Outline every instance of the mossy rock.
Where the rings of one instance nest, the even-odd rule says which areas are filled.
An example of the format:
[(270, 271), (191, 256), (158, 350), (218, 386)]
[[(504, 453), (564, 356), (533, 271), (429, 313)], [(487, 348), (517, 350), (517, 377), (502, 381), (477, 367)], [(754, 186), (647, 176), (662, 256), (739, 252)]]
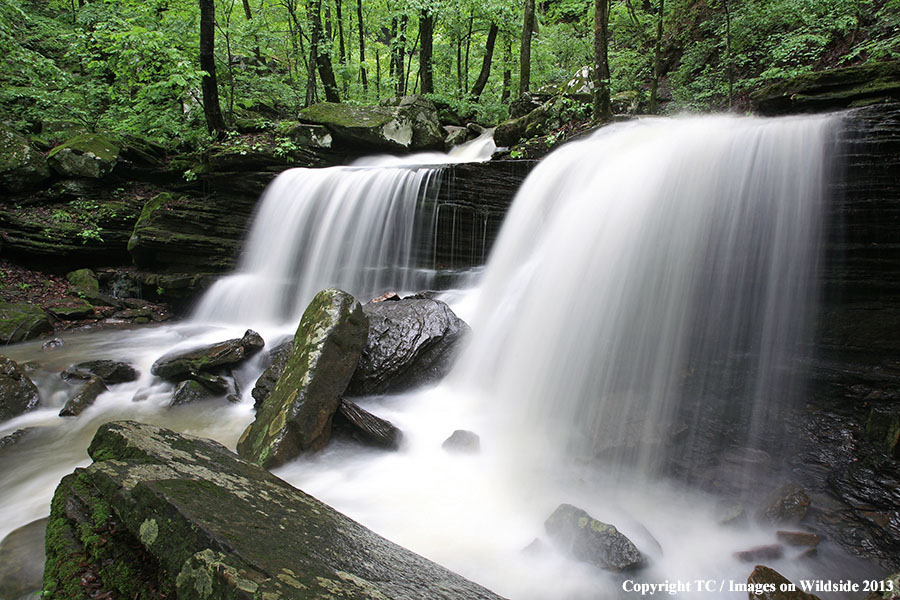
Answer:
[(39, 186), (50, 177), (50, 170), (46, 160), (42, 154), (33, 148), (26, 138), (0, 124), (0, 189), (4, 189), (10, 192), (17, 192)]
[(16, 304), (0, 302), (0, 343), (11, 344), (37, 337), (42, 334), (52, 332), (53, 327), (46, 313), (38, 306), (25, 303)]
[(95, 312), (94, 306), (85, 300), (78, 298), (72, 298), (65, 300), (55, 301), (44, 306), (45, 311), (60, 320), (76, 320), (92, 318)]
[(40, 397), (38, 389), (18, 363), (4, 356), (0, 356), (0, 421), (4, 421), (37, 408), (40, 402)]
[(592, 564), (602, 569), (612, 571), (627, 571), (637, 569), (645, 565), (645, 558), (633, 543), (614, 526), (595, 519), (583, 510), (568, 504), (561, 504), (545, 522), (545, 529), (553, 542), (561, 549), (577, 560)]
[(305, 310), (295, 335), (291, 352), (271, 394), (262, 403), (255, 420), (244, 432), (237, 445), (239, 455), (266, 468), (276, 467), (306, 451), (321, 449), (329, 439), (332, 419), (339, 406), (341, 398), (355, 370), (367, 338), (368, 321), (359, 303), (350, 295), (337, 289), (327, 289), (318, 293)]
[(763, 87), (752, 94), (751, 101), (756, 112), (766, 115), (774, 115), (807, 112), (819, 112), (883, 102), (900, 100), (900, 61), (882, 62), (808, 73)]
[(66, 278), (73, 288), (86, 294), (98, 294), (100, 289), (99, 285), (99, 281), (95, 273), (90, 269), (85, 269), (74, 270), (66, 274)]
[(95, 572), (100, 584), (97, 592), (120, 598), (169, 597), (203, 599), (275, 599), (342, 598), (348, 600), (442, 598), (449, 600), (500, 600), (495, 594), (385, 539), (255, 465), (242, 460), (217, 442), (134, 422), (112, 422), (100, 426), (88, 450), (95, 463), (64, 478), (53, 497), (48, 533), (44, 593), (50, 598), (77, 598), (82, 575)]
[(102, 178), (111, 172), (115, 166), (119, 156), (120, 150), (118, 146), (110, 140), (102, 135), (89, 133), (77, 136), (51, 150), (47, 158), (52, 169), (64, 177)]
[(236, 338), (190, 350), (168, 354), (156, 360), (151, 367), (151, 374), (170, 380), (181, 380), (187, 378), (190, 374), (213, 370), (239, 364), (263, 348), (264, 342), (258, 333), (248, 329), (242, 338)]

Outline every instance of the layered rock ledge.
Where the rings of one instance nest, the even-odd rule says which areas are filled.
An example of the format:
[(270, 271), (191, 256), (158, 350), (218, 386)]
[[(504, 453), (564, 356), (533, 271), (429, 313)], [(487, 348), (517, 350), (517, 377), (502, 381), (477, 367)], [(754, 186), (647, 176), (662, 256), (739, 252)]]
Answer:
[(242, 460), (219, 443), (128, 420), (101, 425), (88, 451), (95, 463), (64, 478), (54, 497), (47, 538), (47, 565), (44, 577), (45, 598), (76, 598), (87, 580), (96, 593), (108, 592), (115, 597), (154, 597), (256, 599), (326, 599), (421, 598), (498, 599), (495, 594), (383, 538), (257, 466)]

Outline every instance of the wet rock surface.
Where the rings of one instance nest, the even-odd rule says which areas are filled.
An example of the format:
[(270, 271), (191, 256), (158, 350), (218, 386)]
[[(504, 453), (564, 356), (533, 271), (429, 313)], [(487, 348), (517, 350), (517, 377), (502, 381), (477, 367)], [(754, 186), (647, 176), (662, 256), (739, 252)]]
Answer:
[(341, 431), (360, 442), (364, 444), (387, 449), (397, 449), (400, 445), (403, 436), (401, 431), (389, 421), (381, 418), (364, 409), (350, 400), (342, 399), (334, 419), (333, 426), (336, 431)]
[(192, 350), (165, 355), (154, 362), (151, 368), (151, 373), (163, 378), (177, 380), (184, 379), (192, 373), (207, 371), (238, 364), (262, 349), (264, 343), (260, 335), (251, 330), (247, 330), (243, 337), (224, 341)]
[(244, 458), (268, 468), (276, 467), (305, 451), (322, 449), (329, 439), (333, 417), (359, 360), (368, 332), (368, 321), (359, 303), (347, 293), (336, 289), (327, 289), (318, 293), (305, 310), (297, 329), (290, 354), (270, 396), (263, 401), (254, 421), (244, 432), (237, 445), (238, 453)]
[(30, 593), (40, 592), (42, 583), (44, 546), (45, 534), (48, 519), (44, 518), (34, 521), (12, 531), (0, 543), (0, 598), (19, 599)]
[(347, 389), (347, 395), (363, 395), (404, 391), (422, 385), (439, 381), (450, 369), (460, 344), (469, 331), (468, 325), (458, 318), (446, 304), (438, 300), (415, 298), (407, 298), (399, 301), (375, 302), (366, 304), (362, 309), (369, 321), (368, 338), (357, 368)]
[[(88, 450), (95, 463), (64, 478), (55, 494), (48, 527), (46, 589), (55, 593), (90, 572), (99, 585), (95, 593), (110, 593), (124, 597), (150, 598), (148, 592), (181, 598), (332, 598), (363, 599), (380, 598), (411, 599), (426, 598), (495, 599), (497, 595), (384, 539), (257, 466), (244, 461), (216, 442), (132, 422), (113, 422), (101, 426)], [(103, 561), (118, 555), (114, 568)], [(103, 543), (90, 545), (102, 532)]]
[(40, 404), (40, 397), (38, 389), (28, 376), (22, 366), (7, 357), (0, 356), (0, 421), (4, 421), (34, 409)]
[(138, 373), (133, 366), (127, 363), (105, 359), (81, 362), (66, 369), (60, 374), (62, 378), (67, 380), (74, 379), (88, 379), (92, 376), (99, 377), (108, 385), (135, 381), (138, 377)]
[(480, 451), (480, 438), (476, 433), (465, 430), (455, 430), (442, 444), (442, 448), (448, 452), (457, 453), (476, 453)]
[(71, 417), (80, 415), (83, 411), (94, 403), (97, 397), (108, 389), (102, 378), (95, 376), (91, 376), (87, 381), (66, 403), (64, 407), (59, 411), (59, 416), (66, 417)]
[(594, 519), (586, 511), (567, 504), (561, 504), (545, 522), (545, 530), (555, 545), (564, 552), (581, 561), (586, 562), (605, 570), (616, 571), (627, 571), (637, 569), (645, 565), (645, 558), (633, 543), (613, 526)]
[(37, 337), (44, 333), (53, 332), (53, 327), (47, 315), (39, 306), (23, 303), (12, 303), (0, 302), (0, 344), (11, 344), (16, 343)]
[(747, 579), (749, 598), (756, 600), (821, 600), (816, 596), (803, 592), (798, 589), (794, 591), (782, 591), (782, 587), (793, 585), (788, 579), (773, 569), (759, 564)]

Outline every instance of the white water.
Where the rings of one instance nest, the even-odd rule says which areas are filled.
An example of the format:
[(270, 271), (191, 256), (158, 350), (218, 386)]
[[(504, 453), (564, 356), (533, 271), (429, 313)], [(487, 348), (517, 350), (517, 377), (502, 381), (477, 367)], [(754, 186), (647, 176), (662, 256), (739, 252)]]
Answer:
[[(765, 420), (766, 401), (780, 389), (793, 389), (793, 380), (770, 373), (800, 335), (812, 289), (805, 284), (815, 264), (816, 220), (830, 126), (828, 119), (759, 120), (718, 117), (644, 123), (610, 128), (593, 139), (561, 148), (535, 171), (516, 200), (480, 287), (448, 296), (458, 313), (474, 325), (474, 341), (450, 382), (412, 394), (363, 400), (364, 406), (400, 426), (407, 438), (400, 452), (380, 452), (338, 442), (318, 456), (288, 463), (277, 474), (391, 539), (505, 595), (517, 599), (636, 597), (621, 591), (622, 578), (570, 561), (551, 550), (522, 552), (534, 539), (544, 537), (542, 522), (561, 501), (575, 504), (624, 531), (649, 556), (652, 565), (635, 577), (643, 582), (744, 581), (754, 565), (737, 562), (731, 552), (774, 541), (767, 528), (726, 528), (718, 525), (719, 500), (694, 489), (650, 477), (659, 456), (643, 450), (610, 455), (616, 468), (586, 460), (604, 423), (629, 421), (639, 413), (648, 417), (636, 430), (645, 433), (683, 415), (683, 394), (670, 387), (685, 367), (721, 356), (727, 372), (749, 363), (754, 376), (741, 403), (756, 407), (737, 416), (749, 431)], [(288, 175), (283, 185), (321, 227), (335, 227), (339, 261), (331, 261), (337, 272), (319, 271), (319, 260), (333, 257), (315, 243), (294, 240), (297, 232), (314, 233), (300, 217), (276, 236), (276, 228), (294, 218), (279, 200), (269, 223), (260, 212), (241, 272), (210, 292), (194, 323), (138, 330), (67, 335), (65, 347), (43, 354), (35, 341), (6, 349), (13, 359), (42, 361), (36, 376), (46, 408), (0, 425), (0, 437), (27, 425), (47, 428), (3, 453), (0, 474), (0, 535), (45, 514), (58, 477), (89, 461), (83, 452), (99, 423), (122, 418), (137, 419), (216, 439), (232, 447), (253, 415), (249, 391), (260, 368), (258, 359), (242, 368), (243, 402), (237, 405), (206, 403), (166, 409), (172, 388), (149, 377), (150, 363), (169, 350), (239, 336), (247, 325), (256, 324), (267, 341), (294, 328), (304, 295), (340, 281), (359, 286), (395, 285), (409, 274), (402, 251), (396, 264), (380, 260), (396, 246), (374, 245), (375, 268), (391, 264), (403, 273), (354, 273), (357, 258), (368, 258), (344, 210), (370, 211), (359, 196), (392, 205), (403, 190), (415, 188), (421, 169), (405, 167), (398, 185), (386, 185), (375, 169), (354, 167)], [(114, 386), (77, 420), (55, 417), (68, 392), (57, 371), (86, 357), (130, 360), (144, 373), (138, 382)], [(791, 557), (768, 563), (789, 577), (854, 577), (857, 566), (826, 543), (813, 566), (792, 563)], [(482, 435), (482, 453), (472, 456), (446, 455), (440, 443), (459, 427)], [(693, 592), (680, 598), (747, 597)], [(638, 465), (640, 480), (621, 464), (626, 458)], [(749, 251), (759, 259), (743, 263), (736, 257)], [(232, 322), (226, 328), (213, 327), (208, 321)], [(241, 278), (258, 280), (241, 291)]]
[(235, 324), (260, 328), (296, 322), (313, 296), (322, 288), (338, 287), (365, 301), (386, 291), (404, 292), (430, 288), (433, 272), (421, 266), (421, 256), (417, 256), (417, 243), (432, 230), (433, 215), (423, 214), (422, 206), (440, 183), (441, 164), (487, 160), (495, 149), (491, 129), (476, 139), (455, 148), (449, 153), (421, 153), (402, 157), (378, 156), (359, 160), (351, 166), (320, 169), (296, 168), (281, 173), (265, 191), (246, 244), (247, 250), (236, 273), (218, 280), (202, 299), (194, 314), (194, 321)]

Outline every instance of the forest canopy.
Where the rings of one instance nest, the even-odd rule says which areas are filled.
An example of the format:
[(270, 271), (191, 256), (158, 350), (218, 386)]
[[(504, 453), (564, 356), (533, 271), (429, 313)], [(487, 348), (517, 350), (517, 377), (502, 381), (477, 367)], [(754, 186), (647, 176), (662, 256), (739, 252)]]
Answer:
[[(509, 103), (523, 91), (551, 90), (594, 62), (594, 0), (366, 0), (3, 0), (0, 7), (0, 120), (18, 131), (51, 139), (59, 132), (77, 129), (139, 135), (170, 146), (193, 146), (209, 138), (201, 91), (205, 71), (201, 67), (201, 4), (214, 11), (213, 61), (224, 126), (293, 118), (301, 107), (324, 100), (370, 105), (390, 96), (424, 92), (439, 104), (488, 125), (507, 118)], [(644, 113), (745, 108), (750, 91), (775, 80), (827, 68), (900, 58), (900, 0), (608, 0), (608, 46), (611, 95), (628, 94)], [(650, 102), (651, 90), (658, 84), (659, 103)], [(531, 28), (526, 26), (529, 8), (534, 11)], [(524, 38), (530, 37), (530, 48), (522, 49)]]

